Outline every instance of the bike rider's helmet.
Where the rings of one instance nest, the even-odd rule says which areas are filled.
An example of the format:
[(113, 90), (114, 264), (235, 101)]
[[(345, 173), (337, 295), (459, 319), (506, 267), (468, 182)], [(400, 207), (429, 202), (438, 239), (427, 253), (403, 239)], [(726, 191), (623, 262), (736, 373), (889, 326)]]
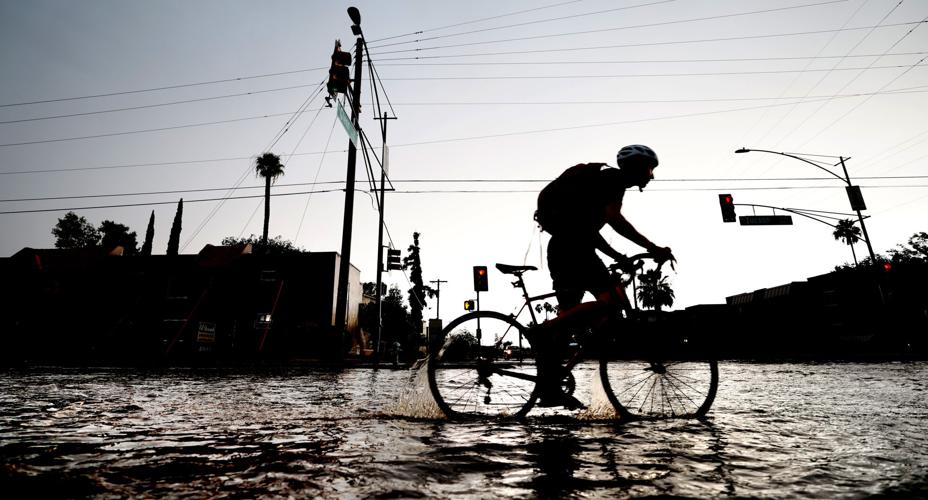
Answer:
[(620, 169), (627, 164), (632, 165), (641, 165), (653, 168), (657, 166), (659, 162), (657, 156), (653, 150), (646, 145), (627, 145), (620, 149), (617, 155), (617, 164)]

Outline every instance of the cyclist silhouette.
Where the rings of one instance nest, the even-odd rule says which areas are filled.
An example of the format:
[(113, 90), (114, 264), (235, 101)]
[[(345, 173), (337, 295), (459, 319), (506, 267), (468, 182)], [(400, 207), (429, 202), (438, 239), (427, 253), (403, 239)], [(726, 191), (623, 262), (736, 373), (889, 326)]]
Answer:
[[(548, 246), (548, 265), (559, 305), (559, 316), (532, 328), (528, 333), (529, 341), (539, 350), (538, 367), (542, 381), (539, 406), (563, 406), (574, 408), (582, 406), (580, 402), (559, 390), (559, 356), (556, 341), (566, 329), (605, 322), (620, 300), (607, 268), (595, 251), (600, 251), (620, 264), (627, 260), (625, 256), (610, 246), (599, 232), (607, 224), (620, 235), (644, 248), (660, 262), (674, 259), (670, 248), (656, 245), (638, 231), (621, 213), (625, 189), (636, 186), (641, 190), (654, 178), (653, 171), (658, 164), (658, 158), (652, 149), (643, 145), (629, 145), (620, 149), (617, 155), (617, 168), (609, 168), (605, 163), (585, 163), (570, 167), (540, 192), (535, 218), (543, 230), (551, 234)], [(590, 292), (597, 301), (580, 304), (585, 292)]]

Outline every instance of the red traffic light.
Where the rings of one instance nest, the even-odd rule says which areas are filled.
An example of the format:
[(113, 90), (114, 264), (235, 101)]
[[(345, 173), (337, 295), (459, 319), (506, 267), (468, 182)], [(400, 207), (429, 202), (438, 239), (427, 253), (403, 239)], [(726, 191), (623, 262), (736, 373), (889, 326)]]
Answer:
[(892, 268), (892, 264), (888, 262), (887, 262), (882, 265), (884, 272), (890, 272)]
[(733, 202), (733, 198), (731, 194), (719, 194), (719, 200), (720, 206), (722, 213), (723, 222), (735, 222), (737, 218), (736, 217), (735, 210)]
[(487, 266), (474, 266), (473, 270), (474, 284), (474, 290), (479, 292), (480, 291), (488, 291), (488, 281)]

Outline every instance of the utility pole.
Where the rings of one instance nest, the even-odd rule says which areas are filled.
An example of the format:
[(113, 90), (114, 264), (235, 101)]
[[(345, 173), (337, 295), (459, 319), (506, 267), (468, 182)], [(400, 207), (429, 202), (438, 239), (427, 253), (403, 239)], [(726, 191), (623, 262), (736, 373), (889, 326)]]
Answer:
[[(861, 211), (858, 206), (851, 206), (856, 211), (864, 239), (867, 245), (871, 260), (871, 265), (876, 265), (876, 259), (864, 221)], [(845, 158), (841, 155), (839, 158), (849, 190), (853, 188), (853, 186), (849, 177), (845, 164)], [(857, 191), (859, 194), (859, 187)]]
[(396, 117), (389, 117), (385, 111), (382, 117), (377, 119), (382, 120), (381, 126), (382, 134), (382, 142), (383, 146), (380, 191), (379, 216), (378, 247), (377, 248), (378, 260), (376, 278), (377, 322), (375, 336), (375, 356), (374, 361), (375, 365), (379, 364), (380, 354), (380, 346), (382, 330), (382, 273), (384, 269), (383, 252), (384, 215), (385, 207), (385, 182), (387, 174), (388, 162), (388, 149), (386, 144), (387, 130), (387, 124), (389, 119), (396, 119)]
[[(340, 266), (339, 267), (335, 317), (334, 327), (341, 333), (345, 332), (347, 311), (348, 282), (349, 276), (355, 184), (357, 149), (353, 141), (349, 139), (348, 152), (348, 159), (342, 241)], [(360, 14), (356, 8), (352, 7), (347, 10), (353, 22), (352, 31), (357, 37), (355, 55), (355, 63), (353, 83), (351, 98), (351, 121), (356, 130), (360, 132), (359, 121), (364, 39), (360, 26)]]
[(440, 287), (441, 283), (448, 283), (444, 280), (437, 279), (429, 282), (436, 284), (436, 319), (440, 319)]

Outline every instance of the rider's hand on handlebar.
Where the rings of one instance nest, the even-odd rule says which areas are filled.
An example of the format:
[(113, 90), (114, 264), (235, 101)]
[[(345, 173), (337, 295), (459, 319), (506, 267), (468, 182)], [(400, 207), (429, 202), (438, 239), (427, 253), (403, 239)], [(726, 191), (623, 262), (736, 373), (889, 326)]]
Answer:
[(665, 261), (670, 261), (672, 267), (676, 260), (672, 253), (671, 249), (668, 247), (662, 247), (656, 246), (648, 251), (653, 255), (654, 259), (658, 264), (662, 265)]

